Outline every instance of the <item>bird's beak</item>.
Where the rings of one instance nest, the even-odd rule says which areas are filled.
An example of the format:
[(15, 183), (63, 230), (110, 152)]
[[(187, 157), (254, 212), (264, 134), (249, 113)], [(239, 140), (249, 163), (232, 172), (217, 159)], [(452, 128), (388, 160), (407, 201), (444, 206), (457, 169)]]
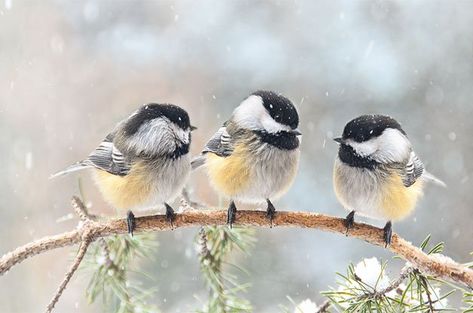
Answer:
[(290, 133), (295, 135), (298, 136), (302, 135), (302, 133), (298, 130), (300, 129), (293, 129), (295, 130), (291, 130)]
[(197, 127), (191, 125), (190, 128), (191, 131), (193, 131), (197, 129)]
[(344, 143), (344, 141), (342, 137), (336, 137), (338, 138), (333, 138), (334, 141), (340, 144)]

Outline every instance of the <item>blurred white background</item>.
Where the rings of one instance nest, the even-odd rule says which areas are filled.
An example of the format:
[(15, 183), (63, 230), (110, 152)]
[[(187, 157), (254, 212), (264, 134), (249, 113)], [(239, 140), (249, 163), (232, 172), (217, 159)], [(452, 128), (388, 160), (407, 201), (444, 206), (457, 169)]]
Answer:
[[(57, 219), (71, 212), (70, 197), (78, 192), (78, 175), (51, 181), (47, 179), (50, 174), (86, 156), (118, 121), (145, 102), (170, 102), (186, 108), (198, 130), (194, 133), (192, 151), (196, 153), (241, 100), (257, 88), (275, 90), (289, 97), (298, 106), (303, 134), (302, 159), (297, 180), (288, 194), (275, 204), (278, 210), (304, 210), (345, 216), (332, 191), (331, 169), (338, 146), (330, 139), (339, 134), (348, 120), (363, 113), (388, 113), (400, 121), (428, 169), (447, 183), (448, 189), (429, 186), (415, 213), (404, 221), (394, 225), (394, 230), (417, 245), (431, 232), (434, 242), (446, 241), (446, 254), (465, 263), (473, 249), (472, 208), (473, 142), (471, 138), (473, 127), (473, 2), (461, 1), (224, 1), (29, 1), (1, 0), (0, 5), (0, 208), (0, 254), (43, 236), (59, 233), (75, 227), (76, 220), (58, 223)], [(241, 275), (240, 281), (253, 283), (248, 296), (257, 312), (278, 312), (278, 304), (289, 305), (288, 295), (298, 302), (306, 298), (320, 299), (318, 292), (334, 285), (336, 271), (343, 271), (348, 263), (373, 256), (389, 259), (393, 256), (383, 250), (353, 239), (311, 230), (275, 228), (258, 230), (256, 246), (251, 255), (238, 261), (251, 275)], [(159, 291), (152, 300), (165, 312), (190, 312), (201, 307), (207, 293), (199, 274), (193, 238), (198, 229), (181, 229), (158, 235), (160, 243), (155, 262), (140, 265), (154, 278)], [(74, 248), (57, 250), (28, 260), (0, 278), (0, 312), (41, 312), (62, 279)], [(87, 305), (84, 294), (89, 276), (80, 272), (59, 301), (57, 312), (103, 312), (100, 305)], [(194, 175), (189, 185), (196, 198), (217, 206), (218, 198), (209, 187), (203, 171)], [(115, 211), (102, 201), (87, 173), (82, 173), (86, 194), (95, 211), (115, 216)], [(381, 227), (383, 221), (368, 221)]]

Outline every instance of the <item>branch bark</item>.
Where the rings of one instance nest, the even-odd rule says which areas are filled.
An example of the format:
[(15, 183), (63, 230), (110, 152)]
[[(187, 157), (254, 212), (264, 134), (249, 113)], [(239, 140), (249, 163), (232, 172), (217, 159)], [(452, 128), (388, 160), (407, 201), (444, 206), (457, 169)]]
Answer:
[(316, 309), (318, 310), (314, 313), (326, 313), (327, 311), (331, 305), (330, 301), (329, 300), (325, 300), (321, 306)]
[[(86, 223), (80, 223), (76, 230), (38, 240), (18, 248), (4, 255), (0, 260), (0, 275), (4, 274), (17, 264), (32, 256), (62, 247), (74, 245), (82, 241), (85, 232), (89, 232), (91, 242), (105, 236), (128, 233), (125, 218), (105, 221), (91, 220)], [(448, 257), (440, 254), (428, 255), (396, 234), (393, 234), (391, 244), (388, 248), (391, 252), (403, 258), (422, 272), (440, 278), (463, 284), (473, 290), (473, 270), (454, 261)], [(343, 219), (315, 213), (301, 212), (288, 212), (278, 211), (273, 221), (273, 227), (283, 226), (288, 227), (312, 228), (345, 235), (346, 230)], [(176, 219), (173, 223), (173, 228), (197, 226), (226, 225), (226, 210), (194, 210), (190, 209), (181, 214), (177, 214)], [(348, 236), (362, 240), (377, 246), (384, 247), (383, 230), (363, 223), (355, 223)], [(163, 215), (138, 217), (136, 221), (136, 233), (171, 230), (171, 226)], [(237, 212), (235, 225), (271, 227), (264, 211), (255, 211), (243, 210)]]
[(393, 290), (397, 289), (401, 284), (402, 282), (408, 278), (411, 273), (415, 270), (412, 266), (408, 266), (406, 265), (401, 271), (401, 273), (398, 278), (394, 281), (390, 283), (390, 285), (383, 289), (379, 291), (374, 291), (374, 296), (379, 298), (385, 295)]
[(84, 257), (90, 244), (90, 240), (88, 238), (86, 233), (85, 238), (81, 243), (74, 261), (69, 270), (66, 274), (63, 280), (52, 299), (48, 305), (45, 313), (51, 313), (54, 307), (74, 274), (78, 268)]

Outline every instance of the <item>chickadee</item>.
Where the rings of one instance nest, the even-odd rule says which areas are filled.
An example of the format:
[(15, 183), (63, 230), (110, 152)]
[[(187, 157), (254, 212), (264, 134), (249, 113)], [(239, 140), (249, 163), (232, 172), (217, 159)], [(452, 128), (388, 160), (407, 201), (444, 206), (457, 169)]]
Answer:
[(129, 232), (132, 236), (135, 225), (134, 216), (131, 210), (151, 207), (164, 204), (166, 211), (166, 217), (171, 224), (175, 217), (174, 211), (166, 202), (174, 199), (182, 189), (191, 171), (189, 148), (191, 140), (191, 131), (196, 128), (191, 125), (187, 112), (178, 106), (167, 104), (157, 104), (151, 103), (141, 107), (126, 119), (120, 122), (115, 128), (87, 158), (51, 176), (56, 177), (76, 171), (89, 168), (93, 168), (95, 181), (105, 199), (114, 207), (120, 209), (129, 209), (127, 219)]
[(345, 208), (350, 211), (344, 222), (348, 231), (353, 225), (355, 212), (371, 218), (387, 220), (384, 230), (384, 239), (386, 246), (391, 243), (392, 229), (392, 221), (402, 220), (414, 210), (417, 201), (422, 194), (424, 182), (429, 181), (445, 186), (443, 183), (425, 170), (422, 162), (418, 159), (406, 134), (399, 123), (391, 117), (382, 115), (364, 115), (352, 120), (345, 126), (342, 137), (333, 139), (340, 144), (338, 155), (335, 161), (333, 176), (334, 190), (338, 199)]
[(235, 219), (237, 211), (234, 200), (249, 203), (260, 203), (266, 201), (267, 205), (267, 216), (272, 223), (275, 213), (275, 208), (269, 199), (276, 199), (286, 192), (294, 180), (297, 171), (300, 153), (299, 146), (299, 138), (301, 134), (297, 128), (299, 123), (299, 117), (296, 109), (290, 100), (272, 91), (256, 91), (244, 100), (234, 111), (230, 119), (215, 134), (208, 142), (204, 148), (201, 155), (193, 160), (192, 165), (193, 169), (205, 164), (207, 168), (210, 181), (217, 191), (230, 199), (227, 217), (227, 222), (231, 227)]

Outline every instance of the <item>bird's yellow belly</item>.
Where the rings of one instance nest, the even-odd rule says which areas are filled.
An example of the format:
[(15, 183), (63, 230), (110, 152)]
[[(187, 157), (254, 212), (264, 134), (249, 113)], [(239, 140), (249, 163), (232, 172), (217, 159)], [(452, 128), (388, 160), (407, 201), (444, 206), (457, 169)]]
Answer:
[(146, 178), (147, 174), (141, 166), (135, 166), (130, 173), (125, 176), (120, 176), (114, 175), (102, 170), (95, 170), (95, 180), (104, 198), (108, 202), (114, 207), (120, 209), (128, 209), (137, 207), (147, 202), (150, 196), (152, 186)]
[(422, 181), (418, 180), (412, 185), (408, 187), (404, 187), (401, 177), (398, 175), (392, 175), (382, 190), (381, 203), (381, 208), (386, 219), (391, 220), (399, 220), (408, 216), (414, 209), (418, 200), (422, 195)]
[(206, 163), (208, 170), (208, 174), (211, 182), (217, 190), (228, 197), (232, 197), (244, 191), (248, 187), (250, 180), (250, 169), (246, 162), (242, 149), (237, 147), (231, 155), (227, 157), (221, 157), (212, 153), (208, 153)]

